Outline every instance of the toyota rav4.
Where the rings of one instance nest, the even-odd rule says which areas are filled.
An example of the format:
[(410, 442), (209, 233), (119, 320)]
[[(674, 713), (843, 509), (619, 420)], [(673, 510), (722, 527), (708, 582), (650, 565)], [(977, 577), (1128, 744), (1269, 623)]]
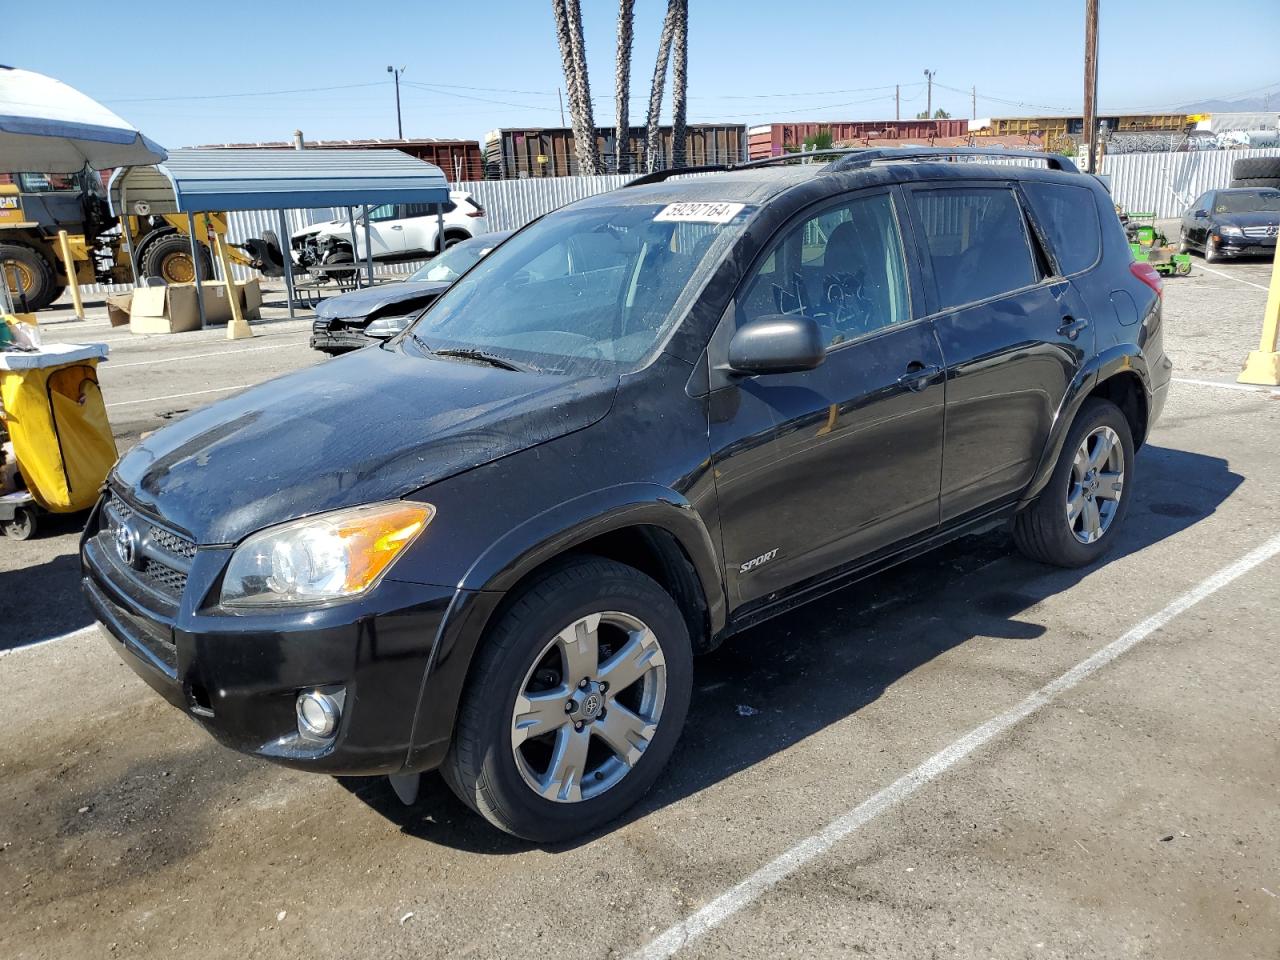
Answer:
[(1160, 278), (1133, 259), (1107, 192), (1063, 158), (903, 149), (832, 152), (822, 163), (788, 157), (692, 178), (664, 171), (541, 217), (473, 266), (407, 330), (389, 342), (257, 386), (150, 435), (119, 461), (82, 539), (83, 587), (126, 661), (161, 694), (231, 748), (294, 767), (332, 774), (390, 775), (398, 793), (412, 798), (420, 772), (438, 768), (464, 802), (504, 831), (542, 842), (582, 833), (622, 814), (653, 784), (674, 748), (690, 705), (693, 659), (742, 629), (964, 534), (1008, 523), (1019, 548), (1037, 561), (1075, 567), (1098, 561), (1119, 536), (1135, 485), (1135, 457), (1163, 406), (1172, 368), (1162, 348)]

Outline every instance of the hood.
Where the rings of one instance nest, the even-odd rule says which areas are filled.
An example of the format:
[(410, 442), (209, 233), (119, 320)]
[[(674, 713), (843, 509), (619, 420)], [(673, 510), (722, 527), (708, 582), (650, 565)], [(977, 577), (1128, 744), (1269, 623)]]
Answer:
[(1275, 225), (1280, 224), (1280, 211), (1260, 211), (1256, 212), (1230, 213), (1213, 214), (1213, 221), (1220, 225), (1234, 225), (1242, 228)]
[(324, 300), (316, 309), (316, 318), (322, 320), (366, 317), (383, 308), (403, 302), (438, 296), (451, 286), (449, 282), (431, 281), (405, 281), (397, 283), (367, 288)]
[(290, 238), (299, 239), (321, 233), (328, 233), (335, 232), (340, 228), (346, 232), (350, 229), (347, 220), (331, 220), (329, 221), (312, 224), (293, 232)]
[(281, 377), (199, 410), (148, 437), (119, 460), (112, 479), (140, 506), (195, 537), (202, 544), (233, 543), (264, 527), (328, 510), (401, 497), (432, 482), (592, 425), (610, 410), (617, 378), (568, 378), (503, 370), (475, 363), (418, 356), (394, 347), (366, 349)]

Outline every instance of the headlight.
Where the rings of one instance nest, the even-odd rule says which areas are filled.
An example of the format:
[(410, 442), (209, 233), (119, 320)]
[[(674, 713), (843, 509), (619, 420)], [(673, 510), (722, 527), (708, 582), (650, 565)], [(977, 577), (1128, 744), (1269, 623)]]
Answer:
[(436, 510), (428, 504), (397, 501), (337, 511), (273, 527), (251, 536), (236, 549), (228, 568), (221, 594), (221, 603), (234, 606), (291, 605), (346, 598), (361, 594), (376, 585), (399, 554), (412, 543), (432, 519)]
[(416, 312), (407, 314), (381, 317), (368, 324), (364, 329), (365, 335), (372, 337), (391, 337), (403, 331), (417, 314)]
[(1241, 228), (1237, 226), (1229, 224), (1220, 226), (1218, 232), (1225, 236), (1242, 236), (1243, 232)]

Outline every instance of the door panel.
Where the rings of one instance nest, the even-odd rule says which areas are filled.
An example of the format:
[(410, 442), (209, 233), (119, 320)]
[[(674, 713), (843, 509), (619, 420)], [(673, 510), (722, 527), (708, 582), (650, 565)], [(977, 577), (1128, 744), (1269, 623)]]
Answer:
[(947, 388), (946, 433), (941, 478), (941, 519), (944, 523), (1018, 495), (1031, 480), (1061, 403), (1085, 356), (1092, 352), (1094, 329), (1084, 302), (1065, 278), (1046, 278), (1050, 261), (1029, 233), (1018, 195), (1007, 182), (934, 188), (911, 188), (909, 204), (922, 259), (930, 275), (937, 335), (946, 364)]
[(729, 587), (735, 603), (747, 603), (813, 578), (936, 525), (944, 417), (943, 357), (930, 321), (914, 319), (909, 292), (912, 288), (893, 195), (876, 189), (827, 202), (784, 226), (749, 273), (709, 352), (715, 365), (736, 328), (773, 313), (801, 314), (816, 320), (828, 349), (823, 364), (811, 371), (730, 379), (711, 393), (709, 425)]
[(942, 473), (942, 522), (1016, 495), (1030, 482), (1060, 406), (1092, 340), (1093, 326), (1086, 327), (1071, 338), (1058, 327), (1071, 331), (1067, 321), (1088, 320), (1087, 311), (1069, 283), (1064, 280), (942, 315), (935, 321), (940, 344), (947, 361), (947, 432)]
[[(802, 373), (754, 377), (712, 396), (710, 429), (728, 581), (740, 604), (757, 599), (935, 526), (938, 521), (938, 489), (944, 422), (942, 358), (931, 324), (925, 320), (833, 350), (820, 368)], [(913, 362), (934, 370), (920, 381), (902, 382)], [(777, 550), (775, 555), (744, 573), (741, 566)]]

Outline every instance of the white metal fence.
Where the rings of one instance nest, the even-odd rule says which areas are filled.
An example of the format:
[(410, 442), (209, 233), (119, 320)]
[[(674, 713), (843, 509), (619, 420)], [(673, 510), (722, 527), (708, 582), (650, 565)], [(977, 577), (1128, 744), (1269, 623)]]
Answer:
[[(1247, 157), (1280, 156), (1280, 147), (1270, 149), (1107, 155), (1102, 172), (1110, 176), (1113, 196), (1127, 211), (1152, 212), (1163, 218), (1181, 216), (1191, 202), (1205, 190), (1229, 186), (1233, 161)], [(548, 212), (573, 201), (618, 188), (637, 175), (602, 175), (585, 177), (538, 178), (495, 181), (465, 181), (453, 185), (453, 189), (470, 192), (485, 208), (491, 230), (515, 229)], [(276, 211), (251, 211), (230, 213), (228, 235), (233, 243), (260, 236), (267, 230), (279, 233), (279, 217)], [(344, 217), (346, 211), (324, 208), (285, 212), (290, 232), (309, 224)], [(405, 274), (418, 266), (419, 262), (374, 265), (376, 275)], [(98, 285), (86, 288), (89, 293), (117, 292), (129, 287)], [(236, 279), (247, 280), (256, 273), (246, 267), (232, 266)], [(279, 237), (284, 246), (288, 237)]]
[(1237, 160), (1251, 157), (1280, 156), (1280, 148), (1264, 149), (1109, 155), (1103, 159), (1102, 173), (1111, 177), (1111, 191), (1117, 202), (1129, 212), (1153, 212), (1160, 218), (1180, 217), (1194, 200), (1206, 190), (1225, 188), (1230, 185), (1232, 164)]

